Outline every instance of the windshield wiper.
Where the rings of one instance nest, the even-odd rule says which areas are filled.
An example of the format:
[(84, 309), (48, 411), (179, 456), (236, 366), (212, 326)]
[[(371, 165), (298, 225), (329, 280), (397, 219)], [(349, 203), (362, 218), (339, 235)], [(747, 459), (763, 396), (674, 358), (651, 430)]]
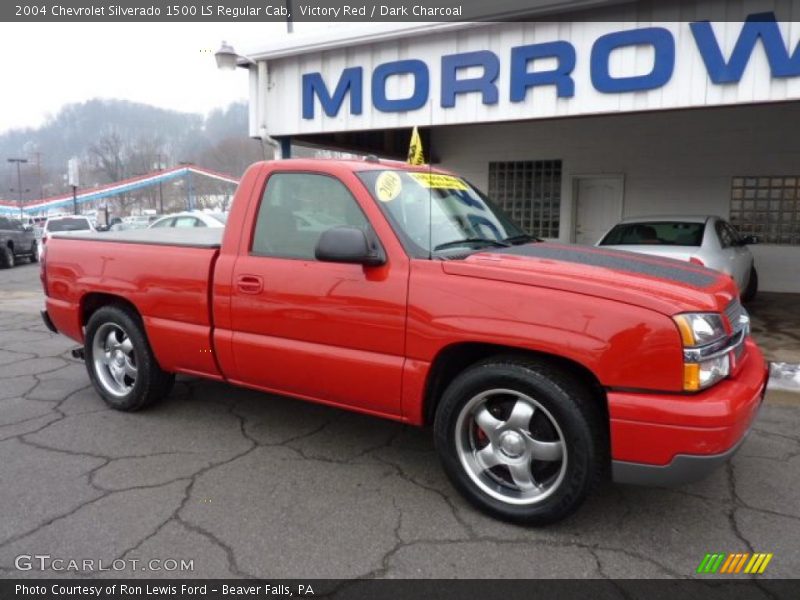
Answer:
[(521, 244), (529, 242), (541, 242), (541, 239), (527, 234), (519, 234), (517, 235), (511, 236), (503, 239), (502, 241), (508, 244), (512, 245)]
[(484, 238), (476, 237), (474, 238), (466, 238), (452, 241), (440, 244), (434, 247), (434, 251), (436, 251), (465, 244), (476, 243), (480, 243), (491, 246), (500, 247), (509, 247), (511, 244), (505, 241), (495, 240)]

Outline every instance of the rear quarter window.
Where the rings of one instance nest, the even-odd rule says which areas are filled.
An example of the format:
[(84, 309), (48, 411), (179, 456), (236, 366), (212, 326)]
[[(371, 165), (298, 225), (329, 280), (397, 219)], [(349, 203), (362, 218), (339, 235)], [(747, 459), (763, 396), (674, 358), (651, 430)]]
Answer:
[(684, 246), (701, 246), (705, 228), (705, 223), (699, 222), (655, 222), (622, 223), (615, 226), (601, 241), (601, 245), (661, 245)]
[(83, 218), (67, 218), (50, 221), (47, 225), (47, 230), (50, 232), (78, 231), (90, 229), (88, 220)]

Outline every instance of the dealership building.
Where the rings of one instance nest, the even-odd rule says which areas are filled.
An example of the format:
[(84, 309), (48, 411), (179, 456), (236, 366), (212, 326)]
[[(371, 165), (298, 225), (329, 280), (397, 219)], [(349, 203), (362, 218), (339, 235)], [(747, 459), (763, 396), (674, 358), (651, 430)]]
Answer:
[(800, 292), (800, 18), (784, 1), (763, 12), (733, 15), (718, 9), (715, 17), (703, 22), (682, 2), (649, 3), (647, 12), (610, 7), (591, 13), (573, 13), (561, 20), (551, 13), (545, 21), (420, 24), (357, 30), (348, 36), (346, 23), (312, 37), (297, 36), (249, 54), (239, 62), (250, 69), (250, 135), (276, 140), (285, 157), (297, 146), (319, 147), (398, 158), (405, 155), (412, 126), (420, 127), (426, 156), (431, 163), (460, 173), (501, 205), (532, 234), (550, 239), (591, 245), (621, 218), (648, 215), (710, 214), (728, 218), (741, 232), (758, 236), (761, 243), (752, 246), (763, 291)]

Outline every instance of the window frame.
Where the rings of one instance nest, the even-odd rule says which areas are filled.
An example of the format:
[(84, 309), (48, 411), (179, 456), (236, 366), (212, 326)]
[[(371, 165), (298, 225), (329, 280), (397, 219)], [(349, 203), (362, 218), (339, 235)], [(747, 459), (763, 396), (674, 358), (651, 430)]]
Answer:
[(275, 175), (315, 175), (329, 178), (339, 183), (346, 191), (362, 215), (368, 226), (367, 236), (372, 236), (385, 255), (385, 248), (372, 223), (348, 185), (339, 177), (331, 173), (309, 170), (289, 170), (271, 170), (262, 187), (253, 213), (252, 223), (247, 248), (247, 256), (263, 258), (291, 260), (319, 263), (332, 264), (325, 261), (319, 261), (315, 257), (283, 256), (253, 251), (260, 211), (270, 182)]

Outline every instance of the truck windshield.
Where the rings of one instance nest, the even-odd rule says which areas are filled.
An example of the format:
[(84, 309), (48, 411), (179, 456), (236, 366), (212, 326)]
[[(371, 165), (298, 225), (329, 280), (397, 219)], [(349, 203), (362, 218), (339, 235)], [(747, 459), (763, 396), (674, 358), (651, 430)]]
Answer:
[(531, 241), (530, 237), (486, 197), (464, 180), (455, 176), (432, 172), (417, 172), (401, 170), (371, 170), (361, 172), (357, 175), (398, 232), (409, 250), (417, 257), (425, 257), (435, 254), (498, 246), (504, 246)]

